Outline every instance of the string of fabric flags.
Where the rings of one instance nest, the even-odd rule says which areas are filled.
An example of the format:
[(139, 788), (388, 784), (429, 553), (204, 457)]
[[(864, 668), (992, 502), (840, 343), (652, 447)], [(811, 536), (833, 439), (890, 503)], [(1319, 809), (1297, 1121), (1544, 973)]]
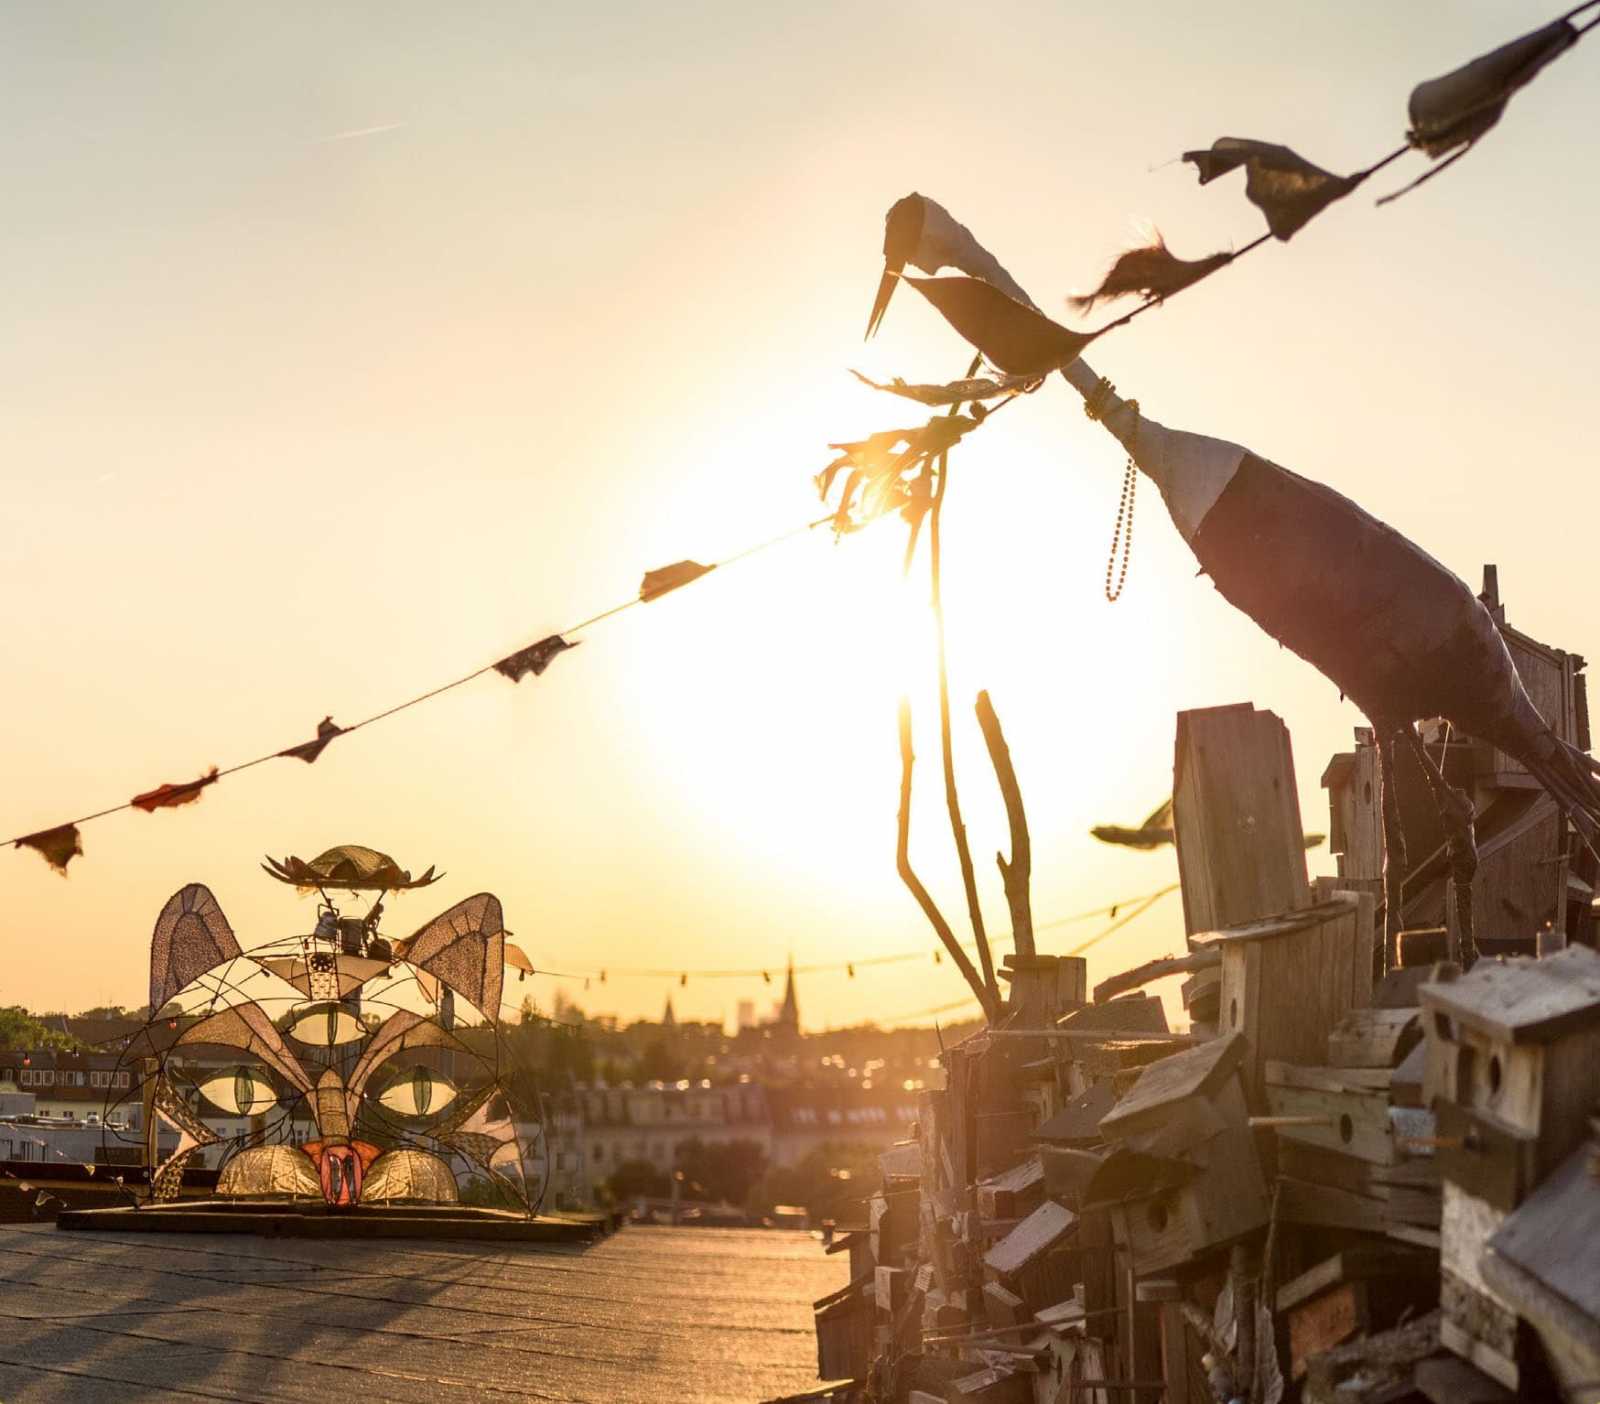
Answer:
[[(1175, 257), (1157, 234), (1152, 245), (1122, 253), (1093, 291), (1071, 301), (1078, 309), (1136, 293), (1145, 298), (1131, 311), (1091, 332), (1070, 328), (1045, 315), (1005, 268), (941, 204), (914, 192), (895, 203), (886, 215), (883, 270), (866, 330), (869, 339), (879, 327), (898, 282), (908, 282), (980, 353), (964, 379), (944, 384), (910, 384), (898, 378), (881, 383), (855, 372), (865, 385), (948, 412), (919, 427), (881, 432), (837, 447), (841, 453), (815, 480), (824, 501), (843, 474), (833, 519), (836, 532), (854, 531), (893, 511), (912, 527), (907, 561), (936, 492), (934, 466), (1002, 406), (1041, 387), (1048, 374), (1071, 366), (1091, 343), (1270, 241), (1287, 241), (1317, 215), (1414, 148), (1438, 163), (1410, 184), (1378, 201), (1382, 205), (1424, 183), (1461, 158), (1498, 123), (1511, 96), (1600, 22), (1600, 12), (1578, 25), (1575, 17), (1600, 6), (1600, 0), (1586, 0), (1553, 21), (1412, 90), (1408, 104), (1410, 121), (1403, 145), (1349, 176), (1332, 174), (1283, 145), (1228, 136), (1182, 154), (1204, 185), (1241, 168), (1246, 171), (1245, 195), (1266, 216), (1267, 231), (1241, 248), (1190, 261)], [(909, 277), (908, 266), (933, 275), (948, 267), (965, 276)], [(1133, 473), (1124, 485), (1123, 511), (1131, 517)], [(977, 375), (985, 360), (999, 374)], [(1120, 592), (1112, 588), (1108, 564), (1107, 598)]]
[[(592, 980), (604, 984), (616, 978), (676, 979), (682, 987), (691, 979), (759, 979), (772, 984), (773, 967), (725, 968), (663, 968), (607, 966), (582, 972), (535, 969), (528, 973), (555, 979), (582, 980), (587, 988)], [(1104, 906), (1035, 924), (1035, 931), (1046, 930), (1102, 916), (1111, 918), (1112, 925), (1068, 954), (1078, 954), (1142, 914), (1162, 898), (1179, 889), (1180, 884), (1171, 883), (1153, 891)], [(860, 969), (929, 959), (929, 951), (919, 950), (858, 959), (787, 966), (796, 974), (844, 973), (852, 979)], [(931, 953), (934, 964), (941, 964), (943, 953), (936, 947)], [(1010, 933), (996, 933), (996, 939), (1010, 939)], [(975, 943), (966, 942), (964, 948), (975, 949)]]
[[(896, 284), (905, 276), (1003, 375), (998, 379), (970, 379), (945, 386), (864, 382), (925, 404), (948, 405), (1015, 395), (1033, 388), (1042, 377), (1075, 359), (1090, 343), (1272, 240), (1287, 241), (1319, 214), (1410, 151), (1418, 150), (1439, 164), (1375, 203), (1384, 205), (1427, 182), (1467, 154), (1499, 122), (1511, 97), (1600, 22), (1600, 13), (1578, 25), (1576, 17), (1600, 5), (1600, 0), (1587, 0), (1551, 22), (1412, 90), (1408, 105), (1410, 124), (1400, 147), (1350, 175), (1335, 175), (1281, 144), (1224, 136), (1207, 147), (1181, 153), (1204, 185), (1244, 168), (1246, 198), (1264, 214), (1268, 231), (1241, 248), (1187, 261), (1172, 254), (1158, 232), (1149, 245), (1120, 254), (1094, 290), (1069, 300), (1079, 312), (1129, 294), (1146, 300), (1125, 315), (1091, 332), (1076, 331), (1045, 317), (1014, 279), (937, 203), (917, 194), (905, 197), (888, 211), (884, 243), (885, 268), (868, 322), (869, 339), (880, 325)], [(948, 438), (946, 448), (975, 426), (940, 420), (935, 432)], [(908, 264), (930, 275), (952, 266), (967, 278), (917, 279), (903, 274)], [(877, 452), (892, 447), (876, 435), (864, 448)]]
[(165, 783), (126, 801), (64, 823), (3, 841), (12, 848), (35, 850), (59, 873), (66, 877), (69, 862), (83, 853), (80, 825), (134, 808), (148, 814), (197, 802), (207, 788), (227, 777), (275, 759), (292, 759), (313, 765), (331, 743), (465, 685), (493, 671), (517, 684), (526, 676), (540, 677), (557, 657), (582, 643), (569, 637), (641, 604), (649, 604), (720, 569), (775, 547), (832, 521), (831, 513), (709, 564), (687, 559), (644, 573), (637, 595), (441, 685), (393, 705), (348, 726), (337, 725), (330, 714), (322, 719), (312, 739), (223, 768), (214, 766), (196, 779), (179, 783)]
[(289, 758), (312, 765), (332, 742), (496, 671), (512, 681), (542, 674), (560, 654), (578, 645), (567, 636), (692, 583), (717, 569), (829, 522), (841, 533), (895, 509), (916, 531), (933, 502), (930, 474), (911, 474), (942, 455), (985, 420), (984, 399), (1010, 400), (1078, 357), (1088, 344), (1276, 237), (1285, 242), (1317, 215), (1412, 149), (1440, 163), (1377, 203), (1386, 204), (1452, 166), (1497, 125), (1511, 96), (1600, 22), (1600, 13), (1578, 26), (1574, 20), (1600, 3), (1588, 0), (1543, 26), (1413, 89), (1408, 104), (1410, 123), (1403, 146), (1349, 176), (1337, 176), (1278, 144), (1226, 136), (1181, 158), (1195, 166), (1201, 185), (1244, 167), (1247, 197), (1265, 215), (1269, 231), (1239, 250), (1180, 260), (1161, 241), (1120, 255), (1097, 288), (1075, 301), (1085, 310), (1100, 301), (1140, 293), (1146, 301), (1092, 333), (1072, 330), (1045, 316), (1003, 268), (937, 203), (914, 193), (889, 211), (884, 242), (885, 267), (867, 329), (873, 334), (908, 263), (930, 274), (952, 265), (969, 277), (907, 278), (1002, 373), (999, 379), (969, 378), (946, 385), (909, 385), (899, 380), (868, 385), (932, 406), (970, 405), (970, 415), (942, 415), (921, 428), (876, 433), (862, 441), (833, 445), (841, 454), (816, 479), (824, 497), (840, 471), (849, 470), (837, 509), (824, 517), (709, 566), (689, 559), (645, 573), (635, 597), (441, 685), (345, 727), (325, 716), (310, 739), (183, 782), (166, 782), (111, 807), (4, 841), (12, 847), (34, 849), (61, 875), (83, 851), (81, 825), (132, 808), (148, 813), (195, 803), (217, 781), (272, 760)]

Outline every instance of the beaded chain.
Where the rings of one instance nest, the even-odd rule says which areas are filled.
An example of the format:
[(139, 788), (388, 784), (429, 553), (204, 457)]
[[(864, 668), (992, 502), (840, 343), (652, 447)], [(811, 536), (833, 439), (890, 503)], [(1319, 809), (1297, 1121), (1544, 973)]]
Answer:
[[(1123, 592), (1130, 560), (1138, 469), (1131, 453), (1127, 459), (1121, 496), (1107, 561), (1104, 591), (1108, 602), (1115, 603)], [(1084, 412), (1092, 420), (1100, 421), (1115, 390), (1114, 385), (1104, 377), (1100, 377), (1092, 391), (1084, 398)], [(1129, 400), (1124, 403), (1137, 416), (1139, 412), (1138, 400)], [(1121, 548), (1120, 572), (1116, 570), (1119, 544)], [(1116, 583), (1113, 588), (1113, 572), (1116, 571)]]
[[(1127, 461), (1121, 497), (1108, 556), (1105, 581), (1105, 596), (1108, 602), (1115, 603), (1122, 593), (1128, 569), (1131, 549), (1137, 469), (1131, 455)], [(1114, 589), (1112, 583), (1113, 569), (1117, 556), (1119, 540), (1122, 548), (1121, 564)]]

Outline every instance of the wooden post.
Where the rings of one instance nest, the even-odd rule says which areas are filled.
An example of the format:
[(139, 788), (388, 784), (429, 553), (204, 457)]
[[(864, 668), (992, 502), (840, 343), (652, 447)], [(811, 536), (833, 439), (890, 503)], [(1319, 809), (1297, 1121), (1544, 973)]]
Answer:
[(1304, 841), (1288, 731), (1278, 717), (1247, 703), (1182, 712), (1178, 715), (1175, 751), (1173, 816), (1187, 933), (1220, 929), (1310, 905), (1304, 852)]

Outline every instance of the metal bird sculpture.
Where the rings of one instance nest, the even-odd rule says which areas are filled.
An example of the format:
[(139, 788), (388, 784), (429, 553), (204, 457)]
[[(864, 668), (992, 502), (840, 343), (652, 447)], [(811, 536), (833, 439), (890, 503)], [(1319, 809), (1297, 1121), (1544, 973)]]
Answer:
[[(1090, 829), (1091, 836), (1107, 844), (1149, 851), (1176, 843), (1172, 819), (1173, 800), (1169, 795), (1137, 828), (1118, 825), (1097, 825)], [(1303, 836), (1304, 848), (1309, 849), (1319, 846), (1325, 841), (1325, 834), (1309, 833)]]
[[(1406, 744), (1426, 777), (1444, 827), (1457, 901), (1462, 961), (1474, 958), (1471, 883), (1477, 864), (1472, 800), (1449, 784), (1421, 742), (1415, 723), (1435, 716), (1515, 757), (1552, 796), (1591, 850), (1600, 853), (1600, 763), (1556, 735), (1531, 701), (1489, 610), (1462, 580), (1416, 545), (1339, 493), (1270, 462), (1238, 444), (1161, 425), (1124, 400), (1079, 357), (1058, 364), (1097, 420), (1121, 442), (1140, 471), (1157, 485), (1174, 523), (1219, 592), (1275, 639), (1314, 665), (1366, 714), (1379, 738), (1386, 859), (1386, 967), (1394, 966), (1405, 862), (1394, 773), (1395, 744)], [(1008, 338), (1030, 317), (1044, 324), (1038, 338), (1066, 346), (1061, 329), (1032, 306), (1014, 302), (1003, 321)], [(981, 326), (953, 324), (981, 350), (990, 317)]]
[(896, 202), (888, 212), (885, 225), (884, 251), (885, 265), (865, 334), (869, 340), (879, 327), (902, 272), (908, 263), (929, 274), (949, 266), (995, 287), (1013, 299), (1031, 308), (1032, 302), (1012, 277), (982, 245), (938, 203), (915, 192)]
[(1174, 832), (1172, 826), (1172, 800), (1169, 795), (1137, 828), (1117, 825), (1098, 825), (1089, 830), (1092, 836), (1103, 843), (1145, 850), (1151, 850), (1174, 843)]

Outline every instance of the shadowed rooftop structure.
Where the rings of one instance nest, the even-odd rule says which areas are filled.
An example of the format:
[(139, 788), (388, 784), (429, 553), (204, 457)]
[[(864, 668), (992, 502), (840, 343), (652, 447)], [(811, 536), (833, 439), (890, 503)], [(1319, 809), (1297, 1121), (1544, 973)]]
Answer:
[(66, 1235), (40, 1225), (0, 1228), (0, 1315), (10, 1323), (0, 1346), (0, 1397), (11, 1403), (179, 1399), (311, 1401), (353, 1397), (422, 1403), (491, 1398), (591, 1401), (746, 1401), (794, 1394), (817, 1385), (810, 1303), (844, 1284), (844, 1265), (801, 1232), (632, 1228), (587, 1249), (401, 1242), (367, 1243), (194, 1235)]

